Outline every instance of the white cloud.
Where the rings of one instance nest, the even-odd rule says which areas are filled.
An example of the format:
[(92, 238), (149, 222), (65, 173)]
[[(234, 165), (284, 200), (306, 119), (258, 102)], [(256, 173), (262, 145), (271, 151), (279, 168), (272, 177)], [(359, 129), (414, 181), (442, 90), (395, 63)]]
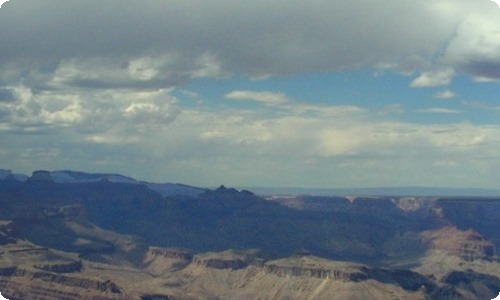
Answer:
[(446, 69), (444, 70), (439, 70), (435, 71), (423, 72), (420, 76), (413, 80), (410, 86), (413, 87), (430, 87), (443, 86), (448, 85), (451, 81), (454, 75), (454, 71), (450, 69)]
[(463, 113), (464, 111), (453, 109), (437, 107), (432, 107), (434, 108), (430, 108), (417, 110), (417, 112), (424, 113), (431, 113), (448, 114), (456, 114)]
[[(1, 295), (1, 294), (0, 292), (0, 300), (9, 300), (5, 298)], [(4, 1), (0, 3), (0, 5), (1, 7), (1, 4), (4, 4), (2, 3), (7, 1)]]
[[(260, 175), (261, 182), (277, 182), (276, 178), (289, 180), (288, 184), (295, 185), (305, 184), (297, 178), (294, 182), (294, 176), (280, 176), (283, 172), (312, 173), (338, 174), (340, 180), (347, 184), (354, 174), (365, 174), (350, 185), (364, 185), (363, 179), (377, 180), (374, 175), (391, 166), (393, 173), (398, 173), (399, 178), (395, 179), (394, 174), (386, 176), (386, 184), (413, 182), (412, 174), (420, 174), (420, 180), (439, 180), (433, 175), (429, 175), (430, 169), (439, 173), (436, 168), (448, 168), (451, 164), (443, 165), (443, 160), (462, 162), (454, 167), (460, 169), (492, 163), (500, 158), (494, 149), (500, 144), (500, 128), (491, 126), (477, 126), (469, 124), (423, 125), (400, 122), (385, 122), (370, 119), (367, 115), (354, 121), (349, 118), (331, 118), (324, 116), (301, 116), (285, 115), (277, 116), (271, 120), (265, 119), (257, 112), (240, 112), (231, 110), (216, 113), (185, 112), (179, 118), (177, 126), (184, 128), (183, 134), (188, 137), (192, 135), (202, 146), (194, 147), (204, 149), (198, 160), (196, 155), (190, 158), (205, 166), (202, 168), (208, 171), (211, 167), (203, 163), (202, 159), (225, 166), (235, 165), (244, 166), (246, 176), (230, 169), (220, 176), (241, 179), (241, 184), (257, 180), (253, 177), (259, 168), (265, 168), (265, 174)], [(465, 177), (454, 181), (450, 179), (450, 186), (459, 182), (465, 185), (473, 184), (470, 178)], [(313, 177), (311, 183), (328, 186), (327, 178)], [(346, 166), (351, 165), (350, 170), (337, 173), (339, 165)], [(363, 165), (372, 165), (371, 171), (358, 172)], [(405, 169), (413, 172), (404, 173)]]
[(487, 82), (497, 82), (500, 80), (498, 79), (492, 78), (481, 76), (474, 76), (473, 79), (476, 82), (482, 83)]
[(109, 134), (100, 134), (96, 135), (93, 135), (85, 137), (85, 141), (87, 141), (91, 143), (98, 144), (116, 145), (123, 146), (129, 144), (135, 144), (141, 141), (141, 139), (136, 136), (131, 136), (129, 137), (121, 135)]
[(229, 73), (223, 70), (220, 62), (212, 55), (205, 53), (196, 59), (194, 70), (190, 72), (192, 78), (221, 78), (228, 77)]
[(457, 95), (456, 93), (450, 90), (445, 90), (438, 92), (433, 95), (434, 98), (441, 99), (451, 99), (456, 97)]
[[(102, 133), (113, 128), (134, 129), (140, 128), (151, 130), (159, 126), (165, 126), (172, 122), (180, 112), (176, 105), (177, 99), (170, 95), (171, 89), (151, 91), (109, 90), (100, 90), (82, 93), (77, 89), (73, 91), (55, 91), (35, 92), (24, 86), (12, 89), (17, 100), (4, 103), (0, 108), (0, 124), (3, 124), (0, 131), (12, 132), (21, 131), (43, 131), (48, 129), (55, 130), (59, 128), (70, 128), (75, 131), (83, 132)], [(129, 131), (131, 135), (134, 131)]]
[(496, 9), (488, 12), (473, 12), (465, 17), (457, 29), (457, 33), (449, 43), (444, 54), (444, 62), (455, 67), (455, 68), (468, 73), (478, 78), (491, 79), (500, 78), (500, 51), (500, 32), (498, 29), (500, 25), (500, 11)]
[(174, 53), (163, 53), (165, 54), (153, 56), (115, 57), (109, 58), (101, 57), (68, 59), (60, 61), (52, 76), (40, 76), (41, 71), (36, 70), (31, 72), (38, 77), (42, 84), (46, 85), (52, 89), (56, 88), (61, 89), (67, 88), (74, 89), (122, 89), (126, 88), (133, 89), (165, 89), (176, 85), (188, 78), (180, 64), (182, 64), (180, 57)]
[[(214, 110), (186, 108), (166, 125), (157, 120), (131, 123), (127, 113), (156, 114), (159, 103), (153, 99), (139, 102), (152, 104), (143, 106), (125, 97), (122, 103), (113, 103), (111, 111), (96, 111), (96, 120), (84, 115), (86, 122), (99, 123), (97, 116), (114, 119), (113, 126), (80, 132), (63, 127), (50, 134), (32, 135), (29, 141), (20, 136), (4, 136), (9, 146), (2, 158), (2, 163), (8, 166), (13, 163), (29, 168), (34, 164), (50, 169), (62, 167), (89, 170), (134, 172), (134, 176), (146, 179), (162, 178), (200, 185), (213, 185), (221, 182), (234, 185), (340, 186), (427, 184), (434, 182), (452, 186), (483, 186), (497, 182), (496, 170), (500, 165), (500, 156), (497, 150), (500, 145), (500, 130), (498, 126), (475, 125), (466, 123), (444, 124), (417, 124), (379, 120), (376, 115), (354, 111), (334, 116), (325, 114), (298, 113), (290, 107), (276, 112), (257, 110), (222, 109)], [(465, 175), (478, 168), (484, 168), (480, 181)], [(451, 177), (447, 172), (451, 166), (456, 170)], [(43, 153), (54, 153), (53, 156), (39, 156)], [(29, 147), (32, 143), (39, 144), (38, 148)], [(458, 162), (455, 166), (444, 162)], [(25, 148), (34, 148), (28, 153)], [(91, 106), (84, 109), (92, 111)]]
[(232, 100), (243, 101), (254, 101), (263, 103), (267, 105), (277, 105), (284, 104), (290, 101), (284, 93), (280, 93), (265, 91), (258, 92), (252, 91), (240, 90), (242, 91), (233, 91), (225, 95), (224, 98)]
[(141, 80), (150, 80), (156, 77), (159, 72), (158, 68), (159, 66), (157, 61), (150, 57), (146, 56), (131, 60), (128, 64), (127, 70), (131, 78)]
[(364, 113), (368, 112), (368, 110), (354, 105), (326, 105), (316, 104), (294, 103), (290, 103), (283, 107), (287, 109), (296, 114), (303, 115), (312, 115), (326, 117), (344, 117), (348, 116), (350, 117)]

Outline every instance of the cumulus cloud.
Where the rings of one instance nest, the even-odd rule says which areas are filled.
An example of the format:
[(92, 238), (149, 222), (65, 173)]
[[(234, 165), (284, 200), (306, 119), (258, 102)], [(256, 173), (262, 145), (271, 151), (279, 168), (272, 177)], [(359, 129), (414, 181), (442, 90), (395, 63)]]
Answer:
[(500, 49), (500, 35), (498, 30), (500, 10), (496, 9), (485, 13), (472, 13), (465, 17), (458, 27), (457, 32), (453, 39), (449, 43), (444, 54), (444, 62), (455, 67), (455, 68), (480, 78), (488, 78), (493, 79), (500, 78), (500, 55), (498, 50)]
[(206, 53), (204, 53), (196, 59), (194, 71), (193, 69), (190, 73), (192, 78), (223, 78), (229, 76), (229, 72), (224, 70), (223, 69), (220, 62), (218, 61), (216, 57)]
[(434, 71), (424, 72), (411, 83), (410, 87), (430, 87), (443, 86), (448, 85), (451, 81), (454, 75), (454, 71), (451, 69), (446, 69), (444, 70), (440, 70)]
[(284, 104), (290, 101), (284, 93), (280, 93), (264, 91), (257, 92), (255, 91), (233, 91), (227, 94), (223, 97), (231, 100), (244, 101), (246, 100), (260, 102), (269, 105), (275, 105)]
[(80, 93), (76, 91), (42, 92), (36, 92), (26, 87), (22, 86), (13, 90), (18, 100), (7, 102), (0, 106), (0, 122), (3, 126), (0, 130), (14, 132), (52, 129), (69, 127), (81, 132), (101, 132), (113, 127), (123, 126), (130, 129), (142, 127), (151, 128), (168, 125), (178, 115), (179, 111), (176, 107), (177, 100), (169, 94), (170, 90), (146, 91), (96, 91), (89, 93)]

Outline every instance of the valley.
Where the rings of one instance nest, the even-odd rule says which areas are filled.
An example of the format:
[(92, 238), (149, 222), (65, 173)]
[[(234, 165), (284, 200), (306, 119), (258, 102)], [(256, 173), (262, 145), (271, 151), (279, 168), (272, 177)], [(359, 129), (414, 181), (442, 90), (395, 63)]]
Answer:
[(141, 182), (119, 175), (93, 174), (65, 171), (53, 172), (39, 171), (26, 178), (6, 175), (0, 180), (0, 292), (8, 299), (67, 299), (332, 299), (493, 299), (500, 290), (500, 260), (497, 253), (500, 245), (500, 198), (486, 197), (392, 196), (339, 195), (335, 196), (279, 195), (258, 196), (250, 191), (230, 188), (205, 189), (175, 184), (162, 185)]

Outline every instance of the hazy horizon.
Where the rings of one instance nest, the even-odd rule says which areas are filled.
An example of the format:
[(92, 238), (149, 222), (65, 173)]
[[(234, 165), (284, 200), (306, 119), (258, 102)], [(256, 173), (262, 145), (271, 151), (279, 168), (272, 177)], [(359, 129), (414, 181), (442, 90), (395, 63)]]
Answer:
[[(70, 172), (83, 173), (91, 175), (104, 175), (121, 176), (126, 178), (125, 182), (129, 182), (130, 178), (138, 183), (142, 182), (149, 184), (178, 184), (195, 188), (214, 190), (222, 186), (239, 190), (247, 190), (262, 196), (271, 195), (300, 195), (323, 196), (389, 196), (444, 197), (500, 197), (500, 189), (494, 189), (466, 187), (426, 186), (364, 186), (342, 187), (326, 187), (304, 186), (251, 186), (245, 185), (241, 186), (231, 186), (224, 182), (215, 185), (205, 186), (200, 186), (184, 182), (159, 180), (149, 181), (124, 174), (110, 172), (98, 173), (86, 172), (79, 170), (35, 170), (29, 173), (21, 173), (14, 170), (0, 168), (0, 180), (6, 178), (9, 172), (17, 177), (22, 176), (30, 177), (34, 171), (45, 171), (53, 173), (62, 172)], [(67, 182), (68, 178), (65, 176), (59, 176), (53, 179), (57, 182)], [(120, 181), (119, 177), (115, 177), (111, 181)], [(25, 179), (18, 178), (20, 181)]]

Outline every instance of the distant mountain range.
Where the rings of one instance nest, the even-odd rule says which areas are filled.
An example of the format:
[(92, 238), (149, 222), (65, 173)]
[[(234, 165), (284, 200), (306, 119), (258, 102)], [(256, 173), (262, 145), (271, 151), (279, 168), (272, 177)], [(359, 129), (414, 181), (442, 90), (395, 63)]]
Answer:
[(102, 173), (88, 173), (77, 171), (66, 170), (54, 171), (44, 171), (42, 170), (34, 171), (31, 177), (23, 174), (17, 174), (9, 170), (0, 169), (0, 179), (4, 179), (10, 177), (20, 181), (26, 181), (32, 179), (42, 179), (52, 181), (56, 183), (67, 183), (74, 184), (93, 183), (103, 181), (107, 181), (115, 183), (138, 184), (145, 185), (150, 189), (158, 193), (162, 196), (176, 196), (174, 195), (191, 196), (196, 197), (207, 190), (203, 188), (200, 188), (178, 183), (153, 183), (142, 181), (140, 181), (130, 177), (118, 174)]
[[(249, 190), (259, 195), (303, 195), (326, 196), (400, 196), (453, 197), (496, 197), (500, 196), (500, 189), (460, 188), (430, 187), (406, 186), (401, 187), (383, 187), (361, 188), (306, 188), (284, 187), (238, 187), (242, 190)], [(79, 171), (63, 170), (57, 171), (34, 171), (33, 174), (45, 173), (48, 172), (52, 181), (59, 183), (88, 183), (106, 180), (110, 182), (136, 184), (142, 184), (164, 196), (180, 195), (196, 197), (209, 189), (208, 188), (192, 186), (180, 183), (156, 183), (137, 180), (131, 177), (119, 174), (107, 173), (88, 173)], [(14, 173), (10, 170), (0, 169), (0, 179), (4, 179), (10, 176), (20, 181), (24, 181), (29, 180), (30, 176), (18, 173)]]

